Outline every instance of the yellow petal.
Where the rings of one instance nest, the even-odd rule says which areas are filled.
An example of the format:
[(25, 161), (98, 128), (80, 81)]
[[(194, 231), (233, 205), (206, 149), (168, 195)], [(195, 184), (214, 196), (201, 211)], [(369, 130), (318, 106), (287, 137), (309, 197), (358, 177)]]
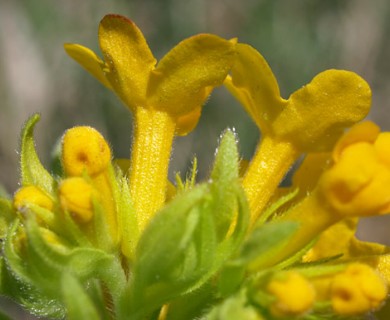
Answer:
[(334, 161), (338, 161), (343, 150), (347, 147), (355, 143), (360, 142), (365, 142), (374, 143), (380, 132), (380, 128), (374, 123), (369, 121), (364, 121), (366, 122), (359, 123), (355, 125), (345, 134), (340, 138), (333, 150), (333, 155)]
[(390, 183), (390, 168), (379, 162), (374, 145), (367, 142), (358, 142), (344, 149), (339, 160), (334, 166), (324, 173), (319, 181), (319, 190), (323, 197), (327, 199), (329, 205), (342, 216), (365, 216), (374, 215), (380, 213), (387, 213), (390, 206), (390, 195), (387, 187)]
[(321, 150), (331, 148), (342, 133), (344, 129), (361, 120), (366, 116), (369, 111), (371, 103), (371, 90), (367, 83), (359, 76), (352, 72), (341, 70), (327, 70), (317, 75), (309, 84), (295, 92), (290, 96), (288, 105), (279, 115), (275, 120), (272, 126), (276, 136), (286, 139), (303, 151)]
[(138, 107), (135, 112), (135, 121), (137, 125), (134, 132), (131, 159), (129, 173), (129, 183), (130, 191), (139, 226), (139, 230), (143, 230), (151, 219), (164, 204), (166, 199), (167, 191), (169, 161), (171, 154), (171, 149), (176, 126), (172, 118), (166, 112)]
[(103, 61), (90, 49), (78, 44), (64, 44), (64, 47), (67, 54), (77, 62), (96, 78), (105, 86), (110, 89), (112, 89), (111, 85), (107, 79), (105, 74), (105, 70), (107, 67)]
[(244, 107), (249, 114), (262, 131), (264, 133), (270, 130), (269, 125), (269, 121), (271, 121), (282, 111), (282, 107), (286, 104), (286, 100), (281, 98), (279, 88), (276, 80), (269, 66), (261, 54), (249, 45), (243, 44), (237, 44), (237, 50), (238, 54), (237, 59), (231, 71), (231, 76), (225, 80), (225, 85), (229, 90)]
[(196, 126), (199, 120), (201, 113), (201, 106), (198, 106), (200, 107), (194, 109), (193, 111), (178, 118), (177, 117), (176, 124), (176, 134), (181, 135), (185, 135), (192, 131)]
[(107, 77), (115, 91), (129, 108), (134, 108), (139, 105), (145, 106), (145, 98), (150, 71), (154, 68), (156, 61), (147, 44), (143, 35), (136, 25), (131, 20), (119, 15), (106, 15), (102, 20), (99, 27), (99, 43), (109, 69)]
[[(85, 223), (91, 220), (93, 216), (93, 211), (92, 196), (94, 192), (93, 188), (84, 178), (80, 177), (72, 177), (62, 181), (58, 189), (60, 201), (62, 208), (69, 211), (76, 220), (81, 223)], [(98, 194), (94, 195), (98, 197)]]
[(387, 297), (388, 290), (383, 278), (373, 269), (364, 264), (358, 263), (354, 263), (349, 265), (345, 271), (335, 276), (331, 284), (330, 292), (334, 311), (338, 314), (347, 315), (353, 315), (364, 314), (379, 307)]
[(298, 188), (300, 196), (305, 196), (309, 192), (313, 190), (317, 184), (318, 180), (321, 175), (330, 165), (330, 153), (310, 153), (306, 155), (304, 160), (300, 166), (294, 174), (292, 181), (293, 183), (293, 189)]
[(96, 176), (107, 169), (111, 160), (111, 151), (109, 146), (102, 135), (96, 130), (87, 126), (83, 126), (79, 127), (75, 127), (67, 130), (62, 139), (62, 162), (65, 172), (69, 176), (81, 176), (84, 172), (91, 176)]
[(34, 204), (47, 209), (52, 210), (54, 204), (52, 199), (48, 196), (39, 188), (33, 185), (28, 185), (30, 186), (25, 186), (18, 189), (14, 196), (13, 205), (17, 210), (21, 210), (24, 206), (28, 206), (30, 204)]
[[(376, 267), (379, 273), (380, 272), (387, 282), (390, 287), (390, 254), (385, 254), (378, 257), (378, 263), (376, 266)], [(386, 252), (389, 253), (389, 250)]]
[[(214, 35), (204, 34), (200, 34), (189, 38), (181, 42), (163, 57), (156, 69), (152, 72), (148, 89), (148, 105), (159, 110), (167, 112), (171, 117), (178, 118), (190, 114), (202, 105), (210, 93), (212, 88), (222, 84), (234, 61), (235, 55), (235, 45), (234, 41), (228, 41)], [(192, 121), (197, 121), (197, 117), (193, 117)]]
[(272, 314), (277, 317), (292, 317), (300, 315), (308, 311), (313, 305), (315, 298), (315, 290), (311, 283), (305, 278), (297, 272), (293, 271), (290, 271), (283, 275), (284, 277), (279, 279), (275, 278), (268, 283), (267, 288), (268, 293), (274, 296), (275, 300), (270, 309)]
[(303, 258), (304, 261), (314, 261), (342, 254), (344, 255), (343, 258), (349, 257), (349, 250), (351, 242), (354, 237), (356, 230), (358, 219), (356, 218), (348, 218), (350, 219), (345, 219), (333, 225), (323, 232), (321, 234), (318, 240), (314, 246), (307, 252)]
[[(362, 241), (353, 236), (349, 245), (349, 251), (348, 256), (354, 258), (359, 258), (365, 261), (369, 261), (372, 257), (370, 265), (377, 267), (383, 257), (386, 257), (390, 252), (390, 248), (385, 245), (377, 243), (371, 242)], [(373, 262), (377, 262), (374, 264)]]
[(375, 142), (375, 149), (376, 149), (379, 160), (390, 169), (390, 132), (384, 132), (380, 134)]

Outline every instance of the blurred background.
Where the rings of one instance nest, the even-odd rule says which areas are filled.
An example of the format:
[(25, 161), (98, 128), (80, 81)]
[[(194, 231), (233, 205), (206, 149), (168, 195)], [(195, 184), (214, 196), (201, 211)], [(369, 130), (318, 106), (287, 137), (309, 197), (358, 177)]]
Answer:
[[(101, 85), (66, 55), (63, 49), (63, 42), (78, 42), (99, 53), (97, 32), (99, 20), (107, 13), (119, 13), (133, 19), (143, 32), (157, 58), (161, 58), (167, 51), (184, 38), (199, 33), (213, 33), (226, 38), (238, 37), (239, 41), (250, 44), (264, 55), (278, 79), (282, 94), (286, 98), (294, 91), (311, 80), (318, 72), (331, 68), (348, 69), (359, 74), (370, 83), (373, 93), (373, 108), (369, 117), (385, 129), (390, 130), (390, 43), (389, 39), (390, 23), (390, 2), (386, 0), (240, 0), (69, 0), (65, 1), (45, 0), (0, 0), (0, 179), (3, 189), (0, 193), (11, 193), (17, 188), (18, 172), (18, 149), (20, 129), (29, 115), (38, 112), (42, 114), (42, 118), (36, 129), (37, 148), (44, 163), (49, 166), (52, 147), (67, 128), (77, 125), (91, 125), (101, 131), (111, 143), (116, 157), (129, 157), (131, 142), (131, 115), (116, 97)], [(238, 133), (241, 153), (246, 158), (251, 157), (259, 137), (257, 129), (242, 109), (226, 92), (224, 88), (217, 88), (205, 107), (198, 128), (188, 136), (176, 140), (170, 169), (172, 177), (175, 172), (185, 173), (194, 155), (198, 157), (200, 178), (207, 176), (220, 133), (227, 127), (234, 127)], [(390, 227), (390, 219), (383, 217), (364, 221), (359, 232), (362, 238), (390, 243), (387, 231)]]

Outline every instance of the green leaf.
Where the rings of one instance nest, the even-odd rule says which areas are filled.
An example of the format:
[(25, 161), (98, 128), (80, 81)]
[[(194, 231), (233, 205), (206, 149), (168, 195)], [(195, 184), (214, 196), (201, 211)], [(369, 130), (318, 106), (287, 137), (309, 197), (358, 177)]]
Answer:
[(192, 163), (192, 167), (190, 171), (186, 175), (184, 183), (180, 177), (180, 173), (176, 173), (175, 177), (176, 187), (176, 192), (178, 193), (191, 189), (195, 186), (196, 182), (197, 170), (198, 162), (197, 164), (197, 159), (198, 158), (194, 157)]
[(232, 221), (232, 217), (236, 212), (236, 208), (237, 204), (235, 200), (235, 196), (236, 190), (230, 186), (238, 180), (239, 173), (238, 164), (239, 158), (236, 143), (236, 138), (233, 132), (229, 130), (226, 130), (222, 137), (216, 156), (213, 169), (211, 173), (211, 190), (214, 201), (213, 203), (218, 232), (219, 239), (223, 239), (230, 226)]
[(0, 294), (8, 297), (22, 305), (25, 309), (38, 316), (49, 317), (55, 319), (63, 318), (64, 314), (64, 310), (62, 306), (58, 301), (51, 299), (44, 295), (34, 286), (24, 281), (13, 273), (11, 266), (6, 264), (2, 256), (0, 259)]
[(121, 190), (119, 199), (118, 204), (118, 228), (122, 236), (122, 251), (129, 260), (133, 260), (134, 258), (136, 245), (138, 241), (139, 237), (139, 232), (138, 228), (137, 217), (134, 211), (128, 183), (127, 179), (124, 176), (121, 180)]
[[(144, 232), (138, 244), (134, 266), (134, 274), (132, 284), (133, 295), (132, 300), (132, 314), (141, 313), (151, 311), (168, 299), (188, 290), (197, 283), (200, 278), (206, 273), (206, 267), (210, 265), (216, 247), (214, 234), (211, 230), (208, 234), (204, 234), (202, 228), (209, 229), (210, 220), (204, 212), (204, 206), (207, 199), (208, 190), (207, 186), (203, 185), (179, 196), (160, 212), (151, 222)], [(195, 239), (206, 241), (209, 245), (209, 250), (201, 250)]]
[(13, 223), (9, 229), (4, 245), (4, 256), (13, 273), (22, 281), (28, 284), (34, 285), (29, 276), (25, 261), (18, 255), (17, 248), (19, 246), (21, 246), (21, 237), (18, 231), (20, 224), (20, 220), (16, 219)]
[(12, 205), (11, 201), (3, 198), (0, 198), (0, 239), (6, 238), (5, 237), (8, 231), (8, 229), (10, 225), (16, 218), (16, 214), (12, 206)]
[(30, 185), (34, 185), (39, 187), (50, 194), (54, 195), (54, 189), (55, 182), (53, 178), (50, 174), (43, 166), (39, 159), (36, 151), (35, 146), (33, 135), (33, 131), (36, 124), (39, 121), (40, 117), (37, 113), (29, 118), (24, 127), (22, 131), (21, 138), (21, 151), (20, 155), (21, 175), (21, 183), (23, 186)]
[(111, 252), (115, 249), (115, 244), (113, 241), (106, 218), (105, 209), (101, 203), (95, 198), (92, 199), (93, 206), (94, 212), (92, 220), (94, 233), (96, 242), (95, 246), (107, 252)]
[(245, 270), (244, 266), (238, 265), (227, 265), (221, 272), (218, 281), (218, 286), (219, 296), (226, 297), (232, 294), (239, 289), (244, 279), (245, 274)]
[(53, 176), (57, 176), (60, 177), (64, 176), (64, 172), (62, 164), (62, 138), (61, 136), (56, 142), (53, 149), (52, 150), (50, 156), (50, 171), (52, 172)]
[(281, 210), (282, 212), (284, 211), (280, 209), (284, 206), (297, 196), (299, 192), (299, 191), (298, 187), (290, 192), (287, 193), (287, 194), (280, 197), (273, 203), (268, 207), (266, 209), (257, 220), (255, 227), (258, 227), (262, 225), (272, 218), (276, 216), (274, 215)]
[(169, 305), (168, 312), (166, 320), (198, 319), (207, 309), (209, 309), (212, 302), (215, 301), (215, 290), (213, 285), (210, 280), (206, 284), (190, 293), (184, 295), (173, 301)]
[(257, 228), (253, 231), (247, 241), (243, 245), (237, 258), (232, 263), (232, 265), (247, 265), (252, 270), (267, 266), (267, 260), (285, 245), (291, 237), (297, 230), (299, 227), (299, 223), (290, 221), (285, 221), (281, 222), (274, 222), (268, 223)]
[(213, 308), (205, 317), (201, 318), (203, 320), (235, 320), (239, 319), (246, 320), (261, 320), (262, 318), (258, 313), (254, 307), (249, 304), (246, 297), (245, 291), (240, 291), (239, 294), (235, 295), (230, 298), (225, 300), (220, 304)]
[(86, 235), (80, 228), (80, 225), (76, 223), (74, 219), (68, 211), (64, 209), (62, 217), (64, 221), (60, 221), (60, 224), (55, 226), (54, 230), (57, 234), (62, 236), (70, 243), (76, 246), (83, 247), (91, 247), (92, 245), (90, 239)]
[(221, 136), (222, 137), (217, 151), (213, 169), (211, 175), (212, 180), (224, 185), (229, 182), (238, 178), (239, 171), (238, 167), (238, 163), (239, 159), (238, 154), (236, 143), (236, 138), (234, 133), (228, 128)]
[(65, 304), (67, 312), (67, 319), (71, 320), (90, 319), (95, 319), (97, 320), (101, 318), (97, 310), (92, 301), (83, 288), (79, 281), (73, 276), (68, 273), (63, 273), (61, 280), (61, 291), (63, 296), (63, 300)]
[(98, 278), (105, 282), (107, 286), (115, 297), (120, 295), (126, 282), (126, 278), (119, 262), (114, 255), (109, 254), (99, 249), (87, 247), (77, 247), (73, 249), (63, 250), (58, 250), (54, 244), (51, 244), (44, 240), (35, 219), (27, 219), (26, 226), (28, 243), (27, 247), (32, 280), (50, 293), (56, 293), (62, 273), (68, 273), (83, 281), (93, 278)]

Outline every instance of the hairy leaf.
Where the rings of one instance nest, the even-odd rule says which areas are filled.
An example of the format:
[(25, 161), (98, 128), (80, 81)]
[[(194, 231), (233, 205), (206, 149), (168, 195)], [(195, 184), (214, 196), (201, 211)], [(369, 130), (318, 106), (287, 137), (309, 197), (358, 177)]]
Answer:
[(21, 136), (21, 151), (20, 155), (21, 177), (21, 183), (23, 186), (28, 185), (34, 185), (39, 187), (50, 194), (54, 194), (53, 187), (55, 183), (54, 179), (50, 174), (43, 166), (39, 159), (36, 151), (35, 146), (33, 135), (33, 131), (36, 124), (39, 121), (40, 117), (37, 113), (29, 118), (24, 127)]

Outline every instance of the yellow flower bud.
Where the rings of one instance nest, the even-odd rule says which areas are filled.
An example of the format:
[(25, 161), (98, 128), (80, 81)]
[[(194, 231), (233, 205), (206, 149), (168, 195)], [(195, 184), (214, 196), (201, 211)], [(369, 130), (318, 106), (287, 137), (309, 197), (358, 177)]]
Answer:
[(366, 265), (357, 263), (354, 263), (347, 267), (347, 269), (342, 273), (334, 277), (331, 286), (330, 291), (333, 309), (336, 313), (344, 315), (352, 315), (363, 314), (378, 308), (387, 297), (387, 287), (384, 281), (373, 269)]
[(45, 228), (40, 228), (41, 235), (45, 241), (58, 250), (64, 252), (64, 253), (67, 252), (67, 248), (66, 247), (62, 241), (58, 236), (57, 234), (50, 230)]
[(63, 138), (62, 160), (65, 172), (69, 176), (78, 176), (82, 175), (84, 171), (90, 176), (94, 176), (105, 170), (108, 166), (111, 160), (111, 152), (109, 146), (101, 134), (96, 130), (87, 126), (80, 126), (82, 127), (77, 127), (67, 130)]
[(388, 212), (390, 208), (390, 193), (388, 187), (390, 183), (390, 133), (384, 133), (378, 134), (379, 130), (374, 124), (368, 122), (357, 125), (341, 139), (335, 149), (333, 156), (335, 164), (323, 174), (319, 182), (319, 196), (323, 198), (333, 209), (343, 217), (350, 216), (368, 216)]
[(73, 216), (76, 220), (82, 223), (86, 223), (92, 219), (93, 213), (92, 197), (94, 193), (94, 188), (81, 177), (73, 177), (67, 179), (62, 182), (58, 189), (60, 200), (61, 205), (64, 210), (68, 210)]
[(13, 204), (16, 209), (19, 210), (23, 207), (27, 206), (30, 204), (34, 204), (46, 209), (51, 210), (53, 207), (53, 202), (50, 197), (45, 194), (41, 189), (33, 185), (29, 185), (31, 186), (26, 186), (22, 187), (18, 190), (16, 192), (14, 196)]
[(313, 287), (309, 281), (297, 272), (292, 271), (286, 273), (282, 279), (276, 278), (271, 280), (267, 287), (267, 291), (274, 296), (276, 300), (271, 306), (271, 312), (275, 317), (297, 316), (307, 312), (313, 305), (315, 298), (315, 292)]

